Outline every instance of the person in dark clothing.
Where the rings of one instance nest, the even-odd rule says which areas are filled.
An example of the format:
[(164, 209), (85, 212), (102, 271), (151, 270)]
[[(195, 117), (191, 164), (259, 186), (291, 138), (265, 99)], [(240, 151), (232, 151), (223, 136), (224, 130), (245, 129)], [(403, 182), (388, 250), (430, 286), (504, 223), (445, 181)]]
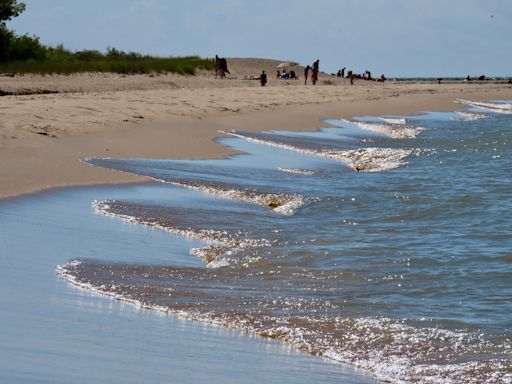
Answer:
[(267, 76), (264, 70), (263, 70), (261, 74), (260, 75), (260, 80), (261, 86), (265, 86), (267, 82)]
[(217, 54), (215, 57), (215, 76), (216, 78), (219, 74), (220, 70), (220, 59)]
[(319, 65), (319, 59), (318, 59), (313, 63), (312, 72), (312, 79), (313, 85), (315, 85), (318, 79)]
[(228, 74), (230, 73), (227, 67), (227, 62), (225, 58), (220, 58), (219, 61), (219, 66), (220, 76), (221, 78), (225, 78), (226, 77), (225, 74), (228, 73)]
[(308, 75), (311, 68), (308, 64), (304, 69), (304, 75), (305, 81), (305, 85), (307, 85)]

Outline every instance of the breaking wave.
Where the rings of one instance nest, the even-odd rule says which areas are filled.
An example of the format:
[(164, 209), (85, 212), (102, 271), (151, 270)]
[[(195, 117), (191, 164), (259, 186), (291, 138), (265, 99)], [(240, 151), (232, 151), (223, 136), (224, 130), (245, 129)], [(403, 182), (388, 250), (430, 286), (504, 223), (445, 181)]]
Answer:
[(249, 189), (243, 189), (217, 182), (196, 181), (186, 180), (164, 180), (155, 178), (155, 180), (196, 190), (212, 195), (234, 200), (236, 200), (258, 205), (268, 208), (278, 213), (289, 216), (293, 215), (297, 209), (304, 205), (305, 200), (303, 196), (296, 194), (268, 193)]
[(405, 119), (393, 119), (383, 118), (384, 123), (372, 122), (352, 121), (341, 119), (341, 121), (347, 122), (355, 125), (364, 130), (365, 130), (377, 133), (396, 139), (409, 139), (414, 138), (424, 129), (420, 127), (407, 126)]
[(257, 134), (239, 131), (223, 131), (223, 133), (239, 138), (257, 143), (278, 147), (294, 151), (307, 155), (323, 157), (328, 158), (345, 163), (350, 168), (359, 172), (376, 172), (394, 169), (402, 166), (406, 164), (405, 158), (413, 154), (417, 154), (417, 150), (405, 149), (383, 148), (374, 147), (342, 150), (328, 149), (314, 149), (297, 146), (282, 142), (259, 138)]
[(155, 217), (149, 208), (112, 200), (94, 201), (92, 204), (96, 212), (103, 215), (117, 218), (130, 222), (148, 226), (187, 238), (201, 241), (207, 244), (207, 247), (191, 249), (191, 254), (197, 256), (209, 267), (213, 267), (226, 266), (231, 260), (227, 258), (248, 249), (255, 248), (267, 247), (271, 245), (270, 241), (266, 239), (250, 239), (245, 231), (229, 232), (224, 230), (206, 229), (196, 228), (190, 227), (186, 221), (177, 215), (173, 217), (164, 219)]

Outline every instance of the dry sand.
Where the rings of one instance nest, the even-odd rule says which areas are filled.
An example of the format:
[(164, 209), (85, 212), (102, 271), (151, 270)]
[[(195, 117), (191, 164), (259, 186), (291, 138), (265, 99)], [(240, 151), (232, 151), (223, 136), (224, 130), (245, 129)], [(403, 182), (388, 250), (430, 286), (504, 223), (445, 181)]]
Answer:
[[(407, 83), (389, 81), (384, 83), (359, 80), (352, 87), (347, 80), (322, 74), (316, 86), (303, 86), (303, 79), (286, 81), (274, 79), (275, 66), (279, 61), (256, 59), (228, 59), (232, 76), (224, 80), (216, 79), (213, 73), (202, 72), (197, 76), (88, 74), (65, 76), (32, 76), (0, 77), (0, 93), (11, 93), (15, 95), (0, 97), (0, 198), (35, 192), (48, 188), (64, 186), (145, 181), (144, 177), (92, 167), (79, 161), (87, 157), (131, 157), (189, 159), (222, 157), (233, 152), (213, 141), (219, 130), (235, 129), (246, 130), (314, 130), (324, 126), (322, 118), (349, 118), (356, 115), (410, 114), (428, 110), (453, 110), (463, 107), (453, 102), (458, 98), (474, 100), (512, 99), (512, 85), (481, 82), (475, 83), (455, 82), (440, 84), (427, 82)], [(269, 75), (268, 87), (260, 87), (259, 81), (247, 79), (258, 75), (264, 68)], [(302, 66), (295, 71), (302, 77)]]

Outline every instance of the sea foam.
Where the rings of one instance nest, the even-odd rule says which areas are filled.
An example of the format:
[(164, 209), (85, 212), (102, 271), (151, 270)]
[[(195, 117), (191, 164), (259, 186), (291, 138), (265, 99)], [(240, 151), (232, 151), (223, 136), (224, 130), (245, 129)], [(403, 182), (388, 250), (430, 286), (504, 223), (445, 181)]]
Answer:
[(424, 129), (420, 127), (407, 126), (405, 119), (400, 119), (382, 118), (383, 122), (373, 122), (351, 121), (343, 119), (339, 119), (343, 122), (352, 124), (357, 126), (361, 129), (377, 133), (387, 136), (391, 138), (400, 139), (405, 139), (414, 138)]
[(155, 179), (155, 180), (196, 190), (212, 195), (262, 206), (270, 209), (278, 213), (289, 216), (293, 215), (298, 208), (304, 205), (305, 201), (304, 197), (298, 194), (270, 193), (245, 188), (244, 189), (233, 186), (220, 183), (184, 180), (171, 180)]
[(496, 113), (507, 114), (512, 114), (512, 103), (502, 103), (484, 102), (480, 102), (461, 99), (457, 99), (456, 102), (475, 108), (484, 110)]
[(406, 164), (405, 158), (418, 152), (416, 150), (406, 149), (381, 148), (375, 147), (343, 150), (323, 149), (313, 149), (300, 147), (286, 143), (266, 139), (262, 139), (250, 133), (239, 131), (223, 131), (223, 133), (252, 142), (273, 146), (298, 152), (307, 155), (328, 158), (345, 163), (350, 168), (359, 172), (376, 172), (394, 169)]
[(232, 232), (209, 229), (201, 229), (188, 227), (184, 228), (178, 225), (174, 225), (167, 221), (160, 221), (155, 218), (134, 215), (124, 213), (125, 209), (122, 203), (112, 200), (107, 200), (103, 201), (93, 201), (92, 205), (96, 212), (103, 215), (117, 218), (129, 222), (148, 226), (162, 230), (166, 232), (206, 243), (206, 247), (190, 249), (191, 254), (197, 256), (210, 268), (223, 266), (228, 263), (227, 257), (232, 256), (240, 252), (250, 248), (267, 247), (271, 245), (270, 241), (266, 239), (255, 239), (247, 238), (245, 231)]

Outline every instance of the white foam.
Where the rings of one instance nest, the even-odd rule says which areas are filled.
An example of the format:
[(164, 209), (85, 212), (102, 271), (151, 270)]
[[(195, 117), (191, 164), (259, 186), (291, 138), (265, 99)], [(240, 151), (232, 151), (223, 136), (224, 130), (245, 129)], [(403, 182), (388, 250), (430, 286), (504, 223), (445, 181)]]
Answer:
[(352, 121), (341, 119), (341, 121), (355, 125), (364, 130), (365, 130), (377, 133), (393, 138), (398, 139), (414, 138), (424, 129), (420, 127), (414, 127), (406, 125), (406, 119), (404, 118), (397, 119), (391, 118), (381, 118), (383, 121), (383, 123), (374, 122)]
[(92, 205), (96, 212), (103, 215), (113, 217), (133, 223), (149, 226), (170, 233), (194, 240), (200, 240), (209, 246), (202, 248), (193, 248), (190, 253), (202, 259), (208, 267), (213, 267), (223, 265), (228, 260), (220, 261), (236, 253), (250, 248), (267, 247), (271, 245), (270, 241), (266, 239), (257, 239), (243, 238), (244, 233), (240, 231), (237, 233), (230, 233), (224, 231), (188, 228), (189, 229), (182, 229), (137, 217), (113, 212), (111, 205), (116, 201), (111, 200), (107, 201), (93, 201)]
[(461, 99), (457, 99), (456, 102), (472, 107), (489, 111), (497, 113), (508, 114), (512, 114), (512, 103), (501, 103), (483, 102), (479, 102)]
[(381, 119), (388, 123), (392, 124), (405, 125), (406, 123), (406, 119), (404, 118), (387, 118), (385, 117)]
[(461, 116), (459, 117), (461, 118), (454, 118), (455, 121), (474, 121), (487, 118), (489, 117), (487, 115), (471, 112), (467, 112), (461, 111), (456, 113)]
[(363, 148), (351, 150), (316, 150), (297, 147), (287, 144), (250, 137), (234, 131), (223, 133), (249, 141), (290, 150), (298, 152), (307, 155), (324, 157), (345, 163), (350, 168), (357, 171), (376, 172), (397, 168), (406, 164), (404, 159), (409, 156), (418, 152), (417, 150), (398, 149), (386, 148)]
[(282, 172), (293, 174), (303, 175), (308, 176), (314, 175), (320, 173), (320, 171), (314, 170), (299, 169), (291, 168), (284, 168), (278, 167), (278, 170)]
[(304, 200), (303, 196), (296, 194), (287, 194), (267, 193), (249, 190), (243, 190), (232, 187), (226, 188), (209, 184), (205, 184), (198, 182), (179, 181), (177, 180), (169, 181), (158, 179), (158, 181), (181, 186), (224, 198), (241, 201), (262, 206), (271, 209), (275, 212), (285, 215), (290, 216), (294, 214), (296, 210), (304, 204)]

